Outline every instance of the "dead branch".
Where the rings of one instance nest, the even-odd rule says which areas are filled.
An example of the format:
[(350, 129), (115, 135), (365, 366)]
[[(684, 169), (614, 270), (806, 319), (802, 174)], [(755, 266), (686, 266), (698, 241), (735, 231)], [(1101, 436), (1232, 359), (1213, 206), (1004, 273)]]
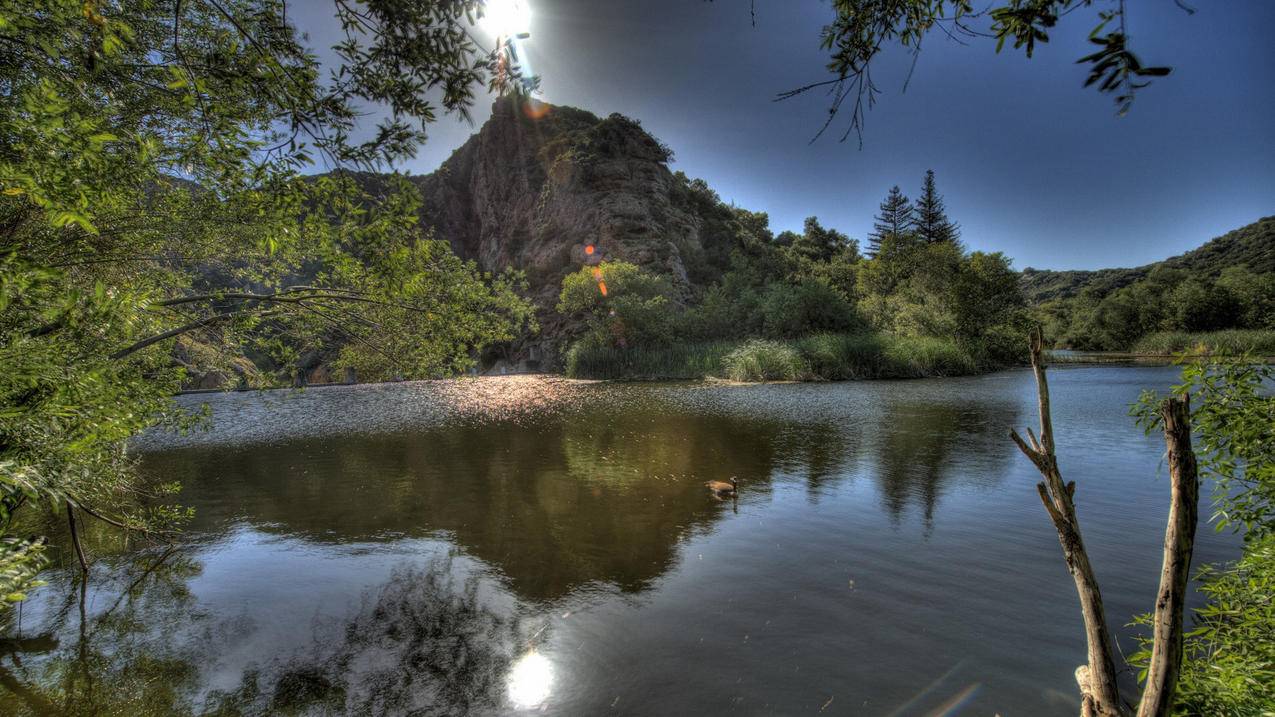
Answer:
[[(1183, 616), (1198, 513), (1199, 486), (1197, 464), (1191, 445), (1189, 399), (1184, 397), (1170, 397), (1160, 407), (1171, 477), (1171, 503), (1164, 544), (1162, 573), (1153, 622), (1153, 642), (1146, 683), (1136, 717), (1167, 717), (1170, 713), (1183, 653)], [(1075, 675), (1082, 696), (1081, 717), (1123, 717), (1127, 712), (1119, 697), (1110, 633), (1106, 625), (1099, 587), (1083, 544), (1074, 504), (1075, 482), (1064, 483), (1057, 465), (1041, 332), (1037, 328), (1031, 335), (1031, 360), (1037, 383), (1040, 418), (1040, 439), (1027, 430), (1030, 443), (1011, 429), (1011, 438), (1045, 477), (1037, 486), (1040, 497), (1057, 531), (1066, 562), (1075, 582), (1082, 609), (1088, 644), (1088, 663), (1077, 668)]]
[(1043, 340), (1040, 330), (1036, 328), (1031, 334), (1031, 360), (1037, 383), (1040, 425), (1039, 440), (1029, 432), (1030, 444), (1015, 431), (1011, 431), (1010, 436), (1019, 448), (1033, 463), (1045, 479), (1037, 487), (1042, 501), (1057, 532), (1067, 566), (1073, 577), (1081, 605), (1088, 645), (1088, 663), (1076, 672), (1082, 695), (1082, 714), (1100, 717), (1122, 717), (1125, 713), (1120, 699), (1109, 631), (1106, 624), (1100, 589), (1085, 549), (1073, 501), (1074, 486), (1064, 483), (1057, 465), (1048, 386), (1043, 358)]
[(1189, 571), (1198, 516), (1199, 483), (1197, 466), (1191, 443), (1189, 399), (1174, 397), (1165, 400), (1160, 406), (1171, 482), (1171, 502), (1164, 543), (1162, 571), (1153, 620), (1153, 642), (1146, 683), (1138, 711), (1138, 717), (1163, 717), (1170, 714), (1183, 651), (1183, 616), (1188, 587)]

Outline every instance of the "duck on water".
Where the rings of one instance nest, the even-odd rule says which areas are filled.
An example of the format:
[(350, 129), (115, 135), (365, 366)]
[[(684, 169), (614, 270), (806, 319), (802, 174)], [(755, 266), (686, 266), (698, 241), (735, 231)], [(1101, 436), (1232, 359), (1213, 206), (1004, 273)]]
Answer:
[(715, 496), (719, 498), (731, 497), (736, 494), (738, 482), (736, 477), (732, 476), (726, 481), (714, 480), (708, 481), (704, 484), (710, 491)]

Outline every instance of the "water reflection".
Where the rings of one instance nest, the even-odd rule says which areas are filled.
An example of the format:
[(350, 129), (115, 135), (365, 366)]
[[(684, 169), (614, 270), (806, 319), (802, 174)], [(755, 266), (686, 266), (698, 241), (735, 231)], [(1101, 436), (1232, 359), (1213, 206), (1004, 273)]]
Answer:
[[(214, 415), (233, 424), (233, 441), (217, 431), (144, 456), (145, 470), (186, 484), (182, 500), (198, 511), (185, 549), (166, 558), (90, 535), (99, 563), (83, 595), (67, 573), (53, 573), (0, 644), (0, 713), (239, 714), (336, 713), (692, 713), (939, 713), (967, 708), (985, 713), (1075, 714), (1071, 672), (1083, 657), (1083, 636), (1075, 628), (1074, 595), (1032, 488), (1036, 475), (1003, 437), (1034, 405), (1029, 373), (964, 380), (760, 387), (554, 385), (543, 393), (525, 380), (503, 398), (487, 386), (474, 397), (416, 386), (306, 393), (282, 412), (254, 397), (218, 397)], [(1132, 615), (1153, 595), (1165, 501), (1152, 476), (1162, 448), (1129, 423), (1123, 406), (1153, 381), (1137, 376), (1059, 371), (1055, 398), (1072, 475), (1115, 475), (1085, 484), (1085, 511), (1114, 614)], [(738, 497), (718, 501), (702, 483), (738, 475)], [(1099, 456), (1080, 450), (1096, 435), (1113, 451)]]
[(510, 671), (508, 679), (508, 692), (511, 704), (516, 708), (525, 709), (540, 707), (548, 698), (553, 685), (554, 672), (551, 660), (533, 650), (517, 660)]
[[(795, 476), (804, 482), (810, 501), (861, 474), (877, 482), (883, 504), (897, 524), (909, 503), (919, 505), (928, 526), (945, 485), (955, 480), (990, 480), (990, 476), (962, 474), (961, 463), (972, 454), (985, 467), (990, 456), (1002, 461), (1010, 454), (998, 431), (1017, 417), (1014, 403), (963, 407), (886, 401), (874, 422), (806, 421), (796, 425), (760, 415), (687, 414), (668, 404), (637, 403), (622, 411), (580, 411), (562, 420), (539, 422), (515, 421), (444, 426), (415, 433), (315, 438), (218, 450), (188, 448), (150, 456), (148, 469), (161, 476), (190, 476), (183, 499), (197, 507), (196, 530), (219, 530), (236, 521), (321, 544), (442, 535), (499, 570), (520, 597), (535, 601), (552, 601), (592, 583), (612, 584), (629, 593), (650, 587), (675, 561), (679, 540), (706, 531), (738, 503), (716, 501), (703, 487), (704, 480), (739, 476), (741, 502), (769, 501), (776, 477)], [(874, 430), (884, 422), (890, 431)]]
[(558, 599), (589, 583), (607, 583), (633, 593), (649, 587), (673, 563), (680, 538), (707, 530), (723, 509), (701, 485), (706, 478), (739, 474), (746, 500), (763, 500), (768, 496), (781, 425), (730, 417), (701, 418), (629, 412), (609, 417), (590, 413), (569, 421), (535, 425), (510, 422), (437, 428), (421, 434), (308, 440), (286, 444), (253, 446), (233, 452), (189, 449), (151, 457), (150, 470), (163, 475), (195, 475), (182, 498), (197, 506), (196, 530), (218, 530), (228, 523), (245, 520), (259, 530), (282, 533), (322, 544), (441, 535), (498, 569), (521, 598), (538, 601)]
[(886, 403), (883, 418), (891, 428), (881, 433), (875, 463), (883, 506), (897, 525), (910, 503), (921, 508), (923, 522), (927, 531), (932, 529), (936, 508), (944, 491), (955, 481), (977, 484), (995, 482), (1012, 456), (1010, 443), (1005, 439), (1006, 426), (1017, 425), (1020, 411), (1017, 403), (1002, 401), (971, 402), (966, 404), (933, 402), (894, 401)]
[[(504, 704), (507, 685), (509, 696), (528, 699), (548, 690), (548, 667), (513, 658), (532, 640), (516, 615), (505, 614), (483, 601), (477, 578), (460, 576), (451, 560), (441, 559), (396, 569), (385, 584), (365, 595), (360, 610), (345, 622), (318, 627), (313, 643), (290, 659), (251, 666), (237, 689), (217, 693), (208, 698), (213, 712), (241, 714), (469, 714), (494, 710)], [(543, 631), (533, 639), (544, 639)]]
[(113, 562), (99, 566), (92, 575), (93, 590), (82, 580), (53, 582), (61, 595), (33, 631), (23, 629), (21, 612), (8, 615), (0, 653), (0, 713), (44, 715), (118, 714), (138, 715), (191, 713), (190, 694), (198, 685), (197, 641), (173, 639), (176, 624), (197, 632), (203, 623), (186, 584), (198, 571), (198, 565), (180, 554), (146, 552), (127, 562)]
[[(185, 559), (166, 556), (134, 578), (105, 609), (93, 609), (119, 587), (114, 579), (88, 590), (82, 581), (65, 593), (65, 601), (37, 635), (13, 636), (0, 643), (0, 711), (6, 714), (64, 715), (273, 714), (462, 714), (497, 710), (508, 698), (517, 706), (536, 706), (545, 700), (553, 680), (551, 664), (532, 649), (515, 662), (513, 657), (547, 635), (543, 629), (529, 636), (520, 619), (484, 602), (477, 577), (463, 576), (448, 558), (396, 569), (385, 584), (363, 596), (361, 609), (343, 622), (316, 626), (313, 642), (288, 659), (266, 656), (246, 667), (236, 687), (207, 693), (199, 688), (200, 666), (209, 664), (240, 627), (231, 619), (216, 620), (199, 610), (185, 586), (193, 566)], [(115, 569), (116, 577), (132, 576), (134, 571)]]

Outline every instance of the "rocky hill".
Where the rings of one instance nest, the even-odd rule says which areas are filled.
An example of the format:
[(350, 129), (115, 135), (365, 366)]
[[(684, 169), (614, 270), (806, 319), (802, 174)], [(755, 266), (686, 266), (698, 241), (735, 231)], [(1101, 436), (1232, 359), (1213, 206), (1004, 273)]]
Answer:
[(1213, 277), (1229, 266), (1246, 266), (1255, 273), (1275, 272), (1275, 216), (1270, 216), (1216, 238), (1192, 251), (1154, 263), (1134, 268), (1105, 269), (1093, 271), (1059, 271), (1024, 269), (1022, 276), (1022, 286), (1029, 303), (1039, 303), (1053, 299), (1072, 297), (1089, 288), (1102, 296), (1146, 277), (1157, 266), (1188, 270), (1194, 274)]
[[(501, 98), (494, 104), (491, 118), (434, 173), (413, 178), (423, 193), (422, 225), (449, 242), (459, 257), (475, 260), (483, 270), (499, 271), (509, 266), (526, 272), (542, 328), (541, 335), (514, 348), (512, 358), (536, 357), (551, 361), (569, 328), (553, 310), (563, 276), (601, 260), (625, 260), (669, 276), (682, 290), (710, 282), (725, 269), (736, 238), (727, 227), (731, 212), (704, 186), (668, 169), (671, 151), (643, 129), (637, 121), (617, 114), (602, 118), (575, 108)], [(360, 174), (363, 184), (375, 186), (377, 175)]]

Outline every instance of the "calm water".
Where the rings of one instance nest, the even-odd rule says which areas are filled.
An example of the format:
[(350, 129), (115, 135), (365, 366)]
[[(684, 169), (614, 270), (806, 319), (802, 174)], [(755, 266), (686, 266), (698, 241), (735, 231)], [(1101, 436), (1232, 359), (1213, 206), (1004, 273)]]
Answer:
[[(427, 714), (674, 714), (1075, 715), (1074, 669), (1085, 657), (1075, 590), (1034, 487), (1038, 476), (1005, 436), (1007, 427), (1034, 424), (1034, 385), (1028, 370), (975, 378), (760, 386), (586, 384), (527, 377), (185, 397), (212, 406), (213, 430), (184, 437), (152, 435), (140, 444), (147, 472), (186, 485), (179, 499), (197, 511), (181, 550), (123, 545), (109, 532), (94, 530), (95, 573), (83, 596), (63, 569), (26, 604), (0, 650), (0, 714), (18, 711)], [(1165, 388), (1177, 378), (1172, 367), (1056, 368), (1052, 380), (1062, 470), (1079, 484), (1076, 502), (1114, 626), (1152, 607), (1168, 496), (1159, 440), (1145, 437), (1125, 414), (1142, 388)], [(1237, 552), (1236, 541), (1203, 528), (1197, 560), (1223, 560)], [(741, 480), (738, 500), (717, 501), (701, 484), (735, 475)]]

